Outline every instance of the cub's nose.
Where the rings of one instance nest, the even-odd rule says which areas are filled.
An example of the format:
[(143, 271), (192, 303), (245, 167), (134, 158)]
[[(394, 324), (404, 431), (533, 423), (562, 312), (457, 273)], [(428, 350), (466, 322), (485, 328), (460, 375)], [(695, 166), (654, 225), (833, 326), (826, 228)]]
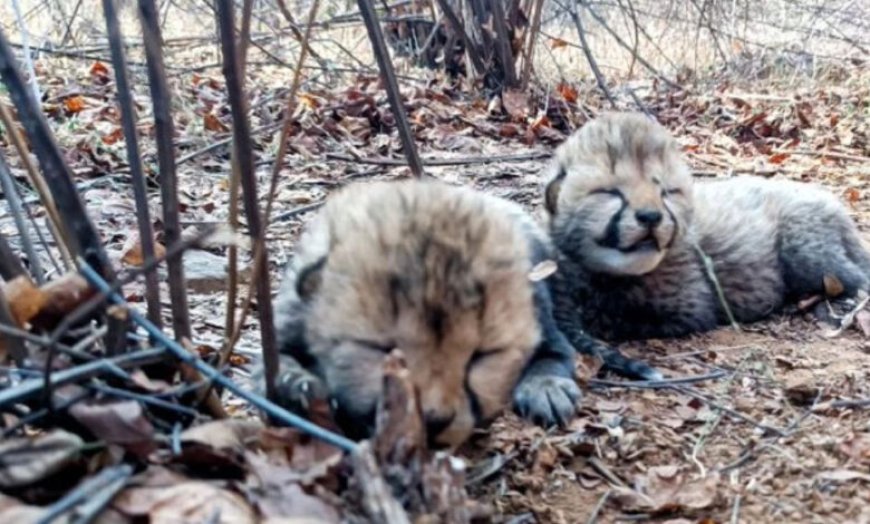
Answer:
[(635, 212), (636, 220), (640, 223), (650, 227), (657, 226), (662, 220), (663, 216), (660, 211), (653, 209), (640, 209)]
[(447, 415), (431, 412), (427, 412), (424, 417), (426, 425), (427, 437), (431, 444), (438, 436), (451, 425), (455, 417), (455, 413)]

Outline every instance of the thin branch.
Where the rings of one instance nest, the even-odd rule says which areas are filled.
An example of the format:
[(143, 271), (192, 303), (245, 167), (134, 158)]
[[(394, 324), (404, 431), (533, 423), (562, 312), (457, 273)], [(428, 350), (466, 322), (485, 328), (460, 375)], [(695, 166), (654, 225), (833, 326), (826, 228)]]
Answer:
[(21, 264), (19, 257), (14, 253), (4, 235), (0, 231), (0, 278), (7, 281), (12, 279), (20, 275), (26, 274), (26, 270)]
[(418, 154), (413, 136), (402, 101), (397, 81), (376, 12), (371, 0), (357, 0), (358, 5), (366, 26), (373, 51), (378, 62), (382, 80), (384, 81), (387, 95), (405, 155), (408, 160), (408, 164), (414, 176), (418, 178), (426, 176)]
[[(578, 14), (574, 0), (566, 0), (568, 3), (567, 9), (575, 25), (582, 48), (582, 50), (592, 71), (598, 85), (612, 107), (616, 108), (616, 102), (609, 90), (603, 75), (600, 70), (588, 44), (585, 32), (580, 15)], [(560, 0), (556, 0), (557, 4), (565, 10), (565, 6)]]
[[(116, 90), (120, 109), (128, 163), (130, 170), (136, 208), (136, 215), (142, 253), (144, 259), (153, 259), (155, 250), (149, 209), (146, 185), (138, 143), (138, 134), (136, 126), (136, 114), (126, 68), (126, 59), (122, 36), (115, 7), (114, 0), (103, 0), (103, 7), (116, 82)], [(156, 271), (145, 274), (145, 295), (148, 317), (158, 327), (162, 326), (159, 284)]]
[(19, 233), (19, 237), (24, 251), (27, 255), (31, 266), (31, 274), (40, 286), (45, 282), (45, 275), (43, 271), (39, 256), (36, 252), (31, 236), (30, 231), (25, 219), (25, 215), (20, 196), (13, 180), (11, 170), (2, 155), (0, 155), (0, 185)]
[(223, 68), (233, 120), (234, 151), (242, 186), (245, 211), (250, 235), (256, 244), (254, 270), (251, 277), (256, 286), (261, 334), (262, 351), (266, 375), (267, 396), (271, 399), (275, 398), (274, 380), (277, 375), (279, 357), (275, 339), (268, 267), (268, 258), (264, 248), (265, 234), (257, 199), (258, 195), (249, 125), (242, 84), (239, 74), (239, 61), (236, 45), (234, 21), (234, 8), (232, 0), (217, 0), (218, 22), (220, 30), (224, 66)]
[(0, 118), (10, 140), (17, 151), (30, 183), (39, 196), (40, 201), (48, 216), (48, 222), (50, 230), (63, 259), (67, 270), (71, 269), (74, 265), (71, 252), (72, 246), (71, 241), (64, 235), (64, 231), (56, 205), (44, 178), (32, 161), (26, 144), (6, 105), (0, 102)]
[[(27, 349), (24, 344), (24, 340), (18, 337), (11, 336), (4, 336), (0, 338), (0, 352), (7, 354), (12, 357), (13, 361), (19, 366), (23, 365), (28, 355)], [(0, 286), (0, 327), (8, 327), (10, 329), (17, 329), (8, 304), (3, 287), (4, 286)], [(6, 355), (0, 355), (5, 360)]]
[[(162, 38), (158, 21), (158, 13), (154, 0), (139, 0), (138, 7), (148, 68), (149, 85), (152, 98), (163, 213), (164, 233), (167, 246), (181, 241), (181, 228), (179, 222), (179, 202), (178, 198), (176, 169), (174, 158), (173, 136), (175, 131), (171, 114), (171, 97), (166, 78), (161, 47)], [(169, 288), (174, 336), (179, 340), (191, 338), (191, 333), (183, 261), (178, 259), (168, 261)]]
[(523, 90), (527, 89), (530, 81), (535, 46), (540, 30), (544, 0), (534, 0), (533, 5), (534, 10), (531, 25), (528, 29), (528, 39), (524, 55), (524, 59), (521, 80), (521, 87)]
[(509, 88), (517, 86), (517, 79), (515, 67), (515, 63), (510, 40), (506, 25), (506, 18), (503, 6), (503, 0), (488, 0), (492, 24), (495, 34), (495, 44), (496, 52), (502, 67), (502, 72), (504, 85)]
[(439, 6), (442, 12), (462, 42), (467, 54), (471, 61), (475, 71), (479, 77), (487, 71), (479, 49), (466, 31), (464, 26), (459, 17), (449, 4), (447, 0), (437, 0)]

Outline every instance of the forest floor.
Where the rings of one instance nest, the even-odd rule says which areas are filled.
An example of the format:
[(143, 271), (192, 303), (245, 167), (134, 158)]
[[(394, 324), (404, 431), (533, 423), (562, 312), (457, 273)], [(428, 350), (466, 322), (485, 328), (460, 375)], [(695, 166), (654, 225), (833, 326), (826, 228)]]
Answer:
[[(458, 452), (469, 462), (469, 484), (473, 497), (493, 505), (504, 521), (557, 523), (638, 521), (683, 522), (870, 522), (870, 413), (864, 405), (838, 405), (837, 401), (870, 399), (870, 319), (861, 313), (839, 334), (804, 311), (788, 311), (764, 322), (676, 340), (653, 340), (622, 345), (626, 353), (647, 359), (672, 378), (721, 372), (719, 378), (700, 383), (650, 389), (587, 386), (579, 415), (567, 428), (545, 431), (507, 414)], [(710, 178), (747, 174), (789, 178), (823, 185), (843, 200), (870, 245), (870, 76), (862, 68), (843, 68), (814, 79), (803, 78), (800, 90), (770, 79), (745, 82), (723, 74), (687, 82), (685, 91), (649, 83), (635, 91), (643, 105), (677, 136), (700, 184)], [(506, 94), (501, 102), (488, 104), (445, 84), (405, 83), (402, 91), (423, 159), (456, 165), (429, 165), (427, 172), (445, 181), (472, 187), (519, 202), (540, 216), (541, 192), (548, 151), (605, 105), (592, 84), (561, 84), (553, 90)], [(353, 181), (409, 177), (402, 157), (386, 100), (373, 78), (360, 78), (349, 87), (302, 92), (268, 235), (275, 286), (299, 232), (328, 193)], [(39, 76), (55, 134), (77, 176), (80, 191), (114, 261), (128, 266), (137, 240), (133, 200), (110, 76), (104, 63), (41, 59)], [(227, 220), (229, 147), (206, 147), (229, 137), (230, 118), (219, 72), (179, 72), (172, 76), (183, 225), (190, 231)], [(188, 267), (190, 309), (197, 347), (218, 348), (224, 336), (225, 276), (219, 248)], [(248, 79), (256, 141), (260, 199), (264, 201), (287, 89), (259, 83), (256, 69)], [(244, 328), (232, 374), (243, 382), (259, 352), (259, 331), (253, 319)], [(146, 88), (137, 87), (144, 163), (150, 175), (157, 169)], [(142, 287), (126, 286), (125, 299), (144, 308)], [(3, 233), (15, 234), (8, 212), (0, 217)], [(159, 191), (152, 187), (152, 217), (159, 217)], [(577, 362), (581, 382), (590, 378), (584, 362)], [(230, 412), (247, 412), (233, 399), (227, 405)], [(26, 199), (34, 196), (22, 183)], [(622, 94), (625, 108), (633, 103)]]

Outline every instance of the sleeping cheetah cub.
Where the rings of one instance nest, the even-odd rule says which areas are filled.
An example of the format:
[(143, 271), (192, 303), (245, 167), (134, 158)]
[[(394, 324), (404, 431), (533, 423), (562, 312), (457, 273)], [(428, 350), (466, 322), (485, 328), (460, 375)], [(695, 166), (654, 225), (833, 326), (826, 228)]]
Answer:
[(747, 177), (693, 184), (691, 173), (681, 157), (677, 143), (662, 126), (641, 114), (607, 114), (585, 125), (557, 149), (554, 171), (545, 191), (552, 240), (560, 252), (559, 270), (552, 281), (556, 321), (566, 333), (579, 324), (603, 339), (614, 340), (679, 336), (708, 330), (728, 320), (699, 252), (709, 256), (728, 305), (737, 321), (753, 322), (781, 309), (786, 302), (824, 292), (824, 277), (833, 276), (840, 280), (848, 297), (868, 288), (870, 257), (844, 207), (830, 193), (805, 183)]
[(402, 349), (419, 394), (430, 443), (443, 447), (455, 447), (510, 404), (528, 418), (545, 425), (568, 422), (573, 416), (580, 391), (574, 379), (574, 348), (555, 327), (547, 285), (529, 276), (537, 264), (553, 258), (546, 235), (517, 204), (468, 189), (431, 181), (356, 183), (332, 195), (297, 243), (296, 251), (276, 298), (275, 328), (281, 350), (299, 363), (311, 375), (299, 381), (299, 366), (285, 368), (278, 380), (279, 402), (295, 410), (300, 393), (324, 391), (332, 401), (336, 420), (353, 439), (369, 435), (382, 385), (382, 361), (393, 348)]

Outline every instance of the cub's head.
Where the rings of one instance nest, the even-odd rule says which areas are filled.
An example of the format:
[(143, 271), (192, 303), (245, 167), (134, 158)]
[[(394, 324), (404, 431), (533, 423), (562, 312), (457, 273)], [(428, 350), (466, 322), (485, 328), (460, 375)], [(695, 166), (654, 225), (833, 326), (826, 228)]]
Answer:
[(546, 187), (545, 202), (550, 216), (552, 237), (560, 250), (580, 262), (592, 272), (616, 275), (642, 275), (655, 269), (684, 229), (691, 216), (691, 173), (681, 158), (677, 143), (661, 125), (639, 113), (611, 113), (592, 120), (574, 134), (556, 150), (551, 178)]
[(431, 182), (357, 184), (334, 195), (299, 242), (288, 280), (279, 293), (277, 309), (279, 342), (303, 359), (327, 384), (339, 422), (352, 437), (363, 437), (370, 431), (382, 382), (382, 361), (393, 348), (402, 350), (419, 393), (430, 442), (442, 446), (457, 446), (476, 428), (494, 418), (511, 400), (511, 393), (540, 338), (528, 274), (531, 268), (528, 240), (495, 200), (468, 190)]

